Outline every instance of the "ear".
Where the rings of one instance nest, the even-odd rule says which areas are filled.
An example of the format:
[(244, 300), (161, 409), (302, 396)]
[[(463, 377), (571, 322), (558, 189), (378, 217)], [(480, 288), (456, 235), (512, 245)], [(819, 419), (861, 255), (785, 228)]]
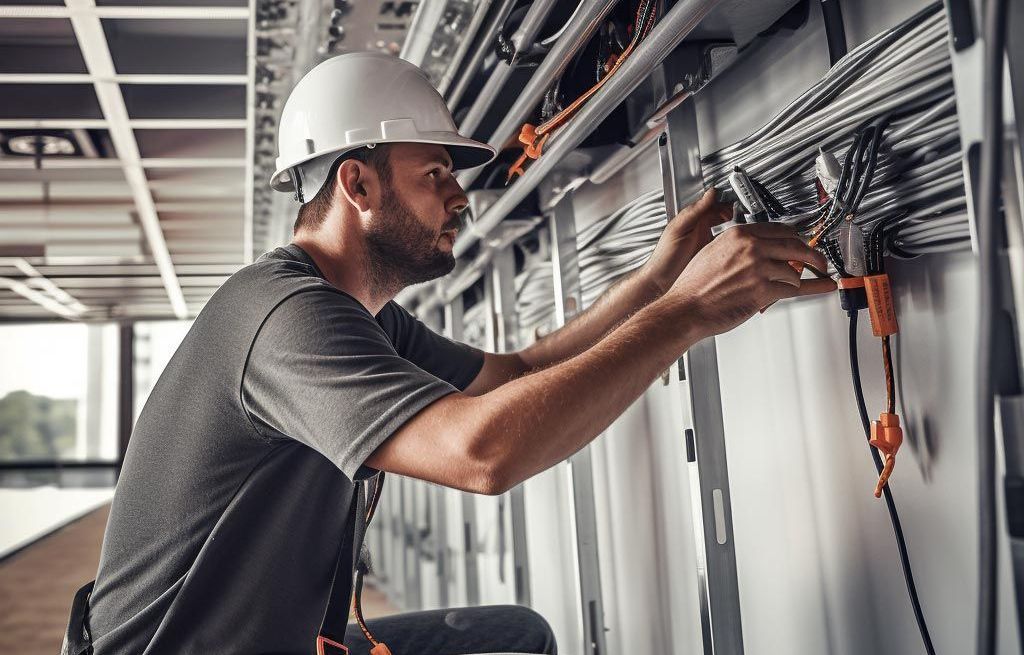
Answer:
[(335, 180), (342, 195), (353, 207), (362, 212), (368, 211), (375, 202), (378, 183), (376, 172), (369, 166), (355, 159), (348, 159), (338, 167)]

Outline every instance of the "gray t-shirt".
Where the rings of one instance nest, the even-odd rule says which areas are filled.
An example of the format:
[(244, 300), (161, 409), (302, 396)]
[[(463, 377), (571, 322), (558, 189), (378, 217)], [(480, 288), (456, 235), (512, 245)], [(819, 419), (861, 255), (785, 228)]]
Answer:
[(483, 352), (435, 334), (394, 302), (373, 317), (357, 300), (328, 284), (307, 254), (293, 245), (275, 250), (230, 278), (203, 310), (156, 385), (133, 432), (108, 523), (89, 617), (96, 653), (312, 653), (343, 536), (352, 532), (350, 517), (353, 481), (372, 474), (363, 461), (414, 414), (448, 393), (467, 388), (482, 366)]

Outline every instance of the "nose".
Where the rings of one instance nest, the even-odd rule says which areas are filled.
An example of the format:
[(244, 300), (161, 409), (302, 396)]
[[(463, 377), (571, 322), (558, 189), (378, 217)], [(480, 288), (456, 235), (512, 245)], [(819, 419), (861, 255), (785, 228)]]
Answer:
[(465, 210), (468, 206), (468, 199), (464, 191), (458, 182), (452, 175), (454, 190), (447, 200), (445, 209), (449, 215), (453, 215), (458, 214)]

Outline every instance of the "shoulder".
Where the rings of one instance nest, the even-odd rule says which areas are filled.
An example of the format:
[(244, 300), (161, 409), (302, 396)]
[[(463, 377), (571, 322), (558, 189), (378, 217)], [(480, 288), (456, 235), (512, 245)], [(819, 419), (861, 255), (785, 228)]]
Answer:
[(300, 320), (330, 323), (366, 323), (376, 325), (376, 321), (361, 303), (346, 293), (326, 283), (325, 283), (301, 289), (283, 299), (273, 311), (271, 317), (277, 320)]
[(354, 298), (332, 286), (326, 285), (309, 288), (288, 296), (271, 311), (259, 330), (259, 341), (265, 347), (280, 348), (284, 351), (295, 349), (315, 351), (349, 350), (363, 348), (386, 348), (390, 346), (390, 340), (387, 334), (369, 312)]

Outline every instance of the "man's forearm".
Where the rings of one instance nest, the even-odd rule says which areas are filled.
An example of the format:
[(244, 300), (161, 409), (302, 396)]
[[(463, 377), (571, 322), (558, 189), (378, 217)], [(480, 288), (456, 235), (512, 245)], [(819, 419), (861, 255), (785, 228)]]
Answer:
[(479, 428), (475, 456), (490, 463), (492, 470), (500, 472), (499, 489), (510, 487), (568, 457), (583, 447), (610, 425), (651, 383), (667, 367), (699, 337), (699, 326), (689, 318), (677, 299), (664, 298), (640, 310), (585, 351), (565, 361), (512, 381), (476, 399), (477, 417), (487, 417)]
[(542, 338), (518, 353), (528, 370), (538, 370), (580, 354), (598, 342), (626, 318), (647, 305), (660, 296), (662, 292), (646, 273), (646, 267), (641, 267), (606, 291), (592, 306), (576, 316), (558, 330)]

